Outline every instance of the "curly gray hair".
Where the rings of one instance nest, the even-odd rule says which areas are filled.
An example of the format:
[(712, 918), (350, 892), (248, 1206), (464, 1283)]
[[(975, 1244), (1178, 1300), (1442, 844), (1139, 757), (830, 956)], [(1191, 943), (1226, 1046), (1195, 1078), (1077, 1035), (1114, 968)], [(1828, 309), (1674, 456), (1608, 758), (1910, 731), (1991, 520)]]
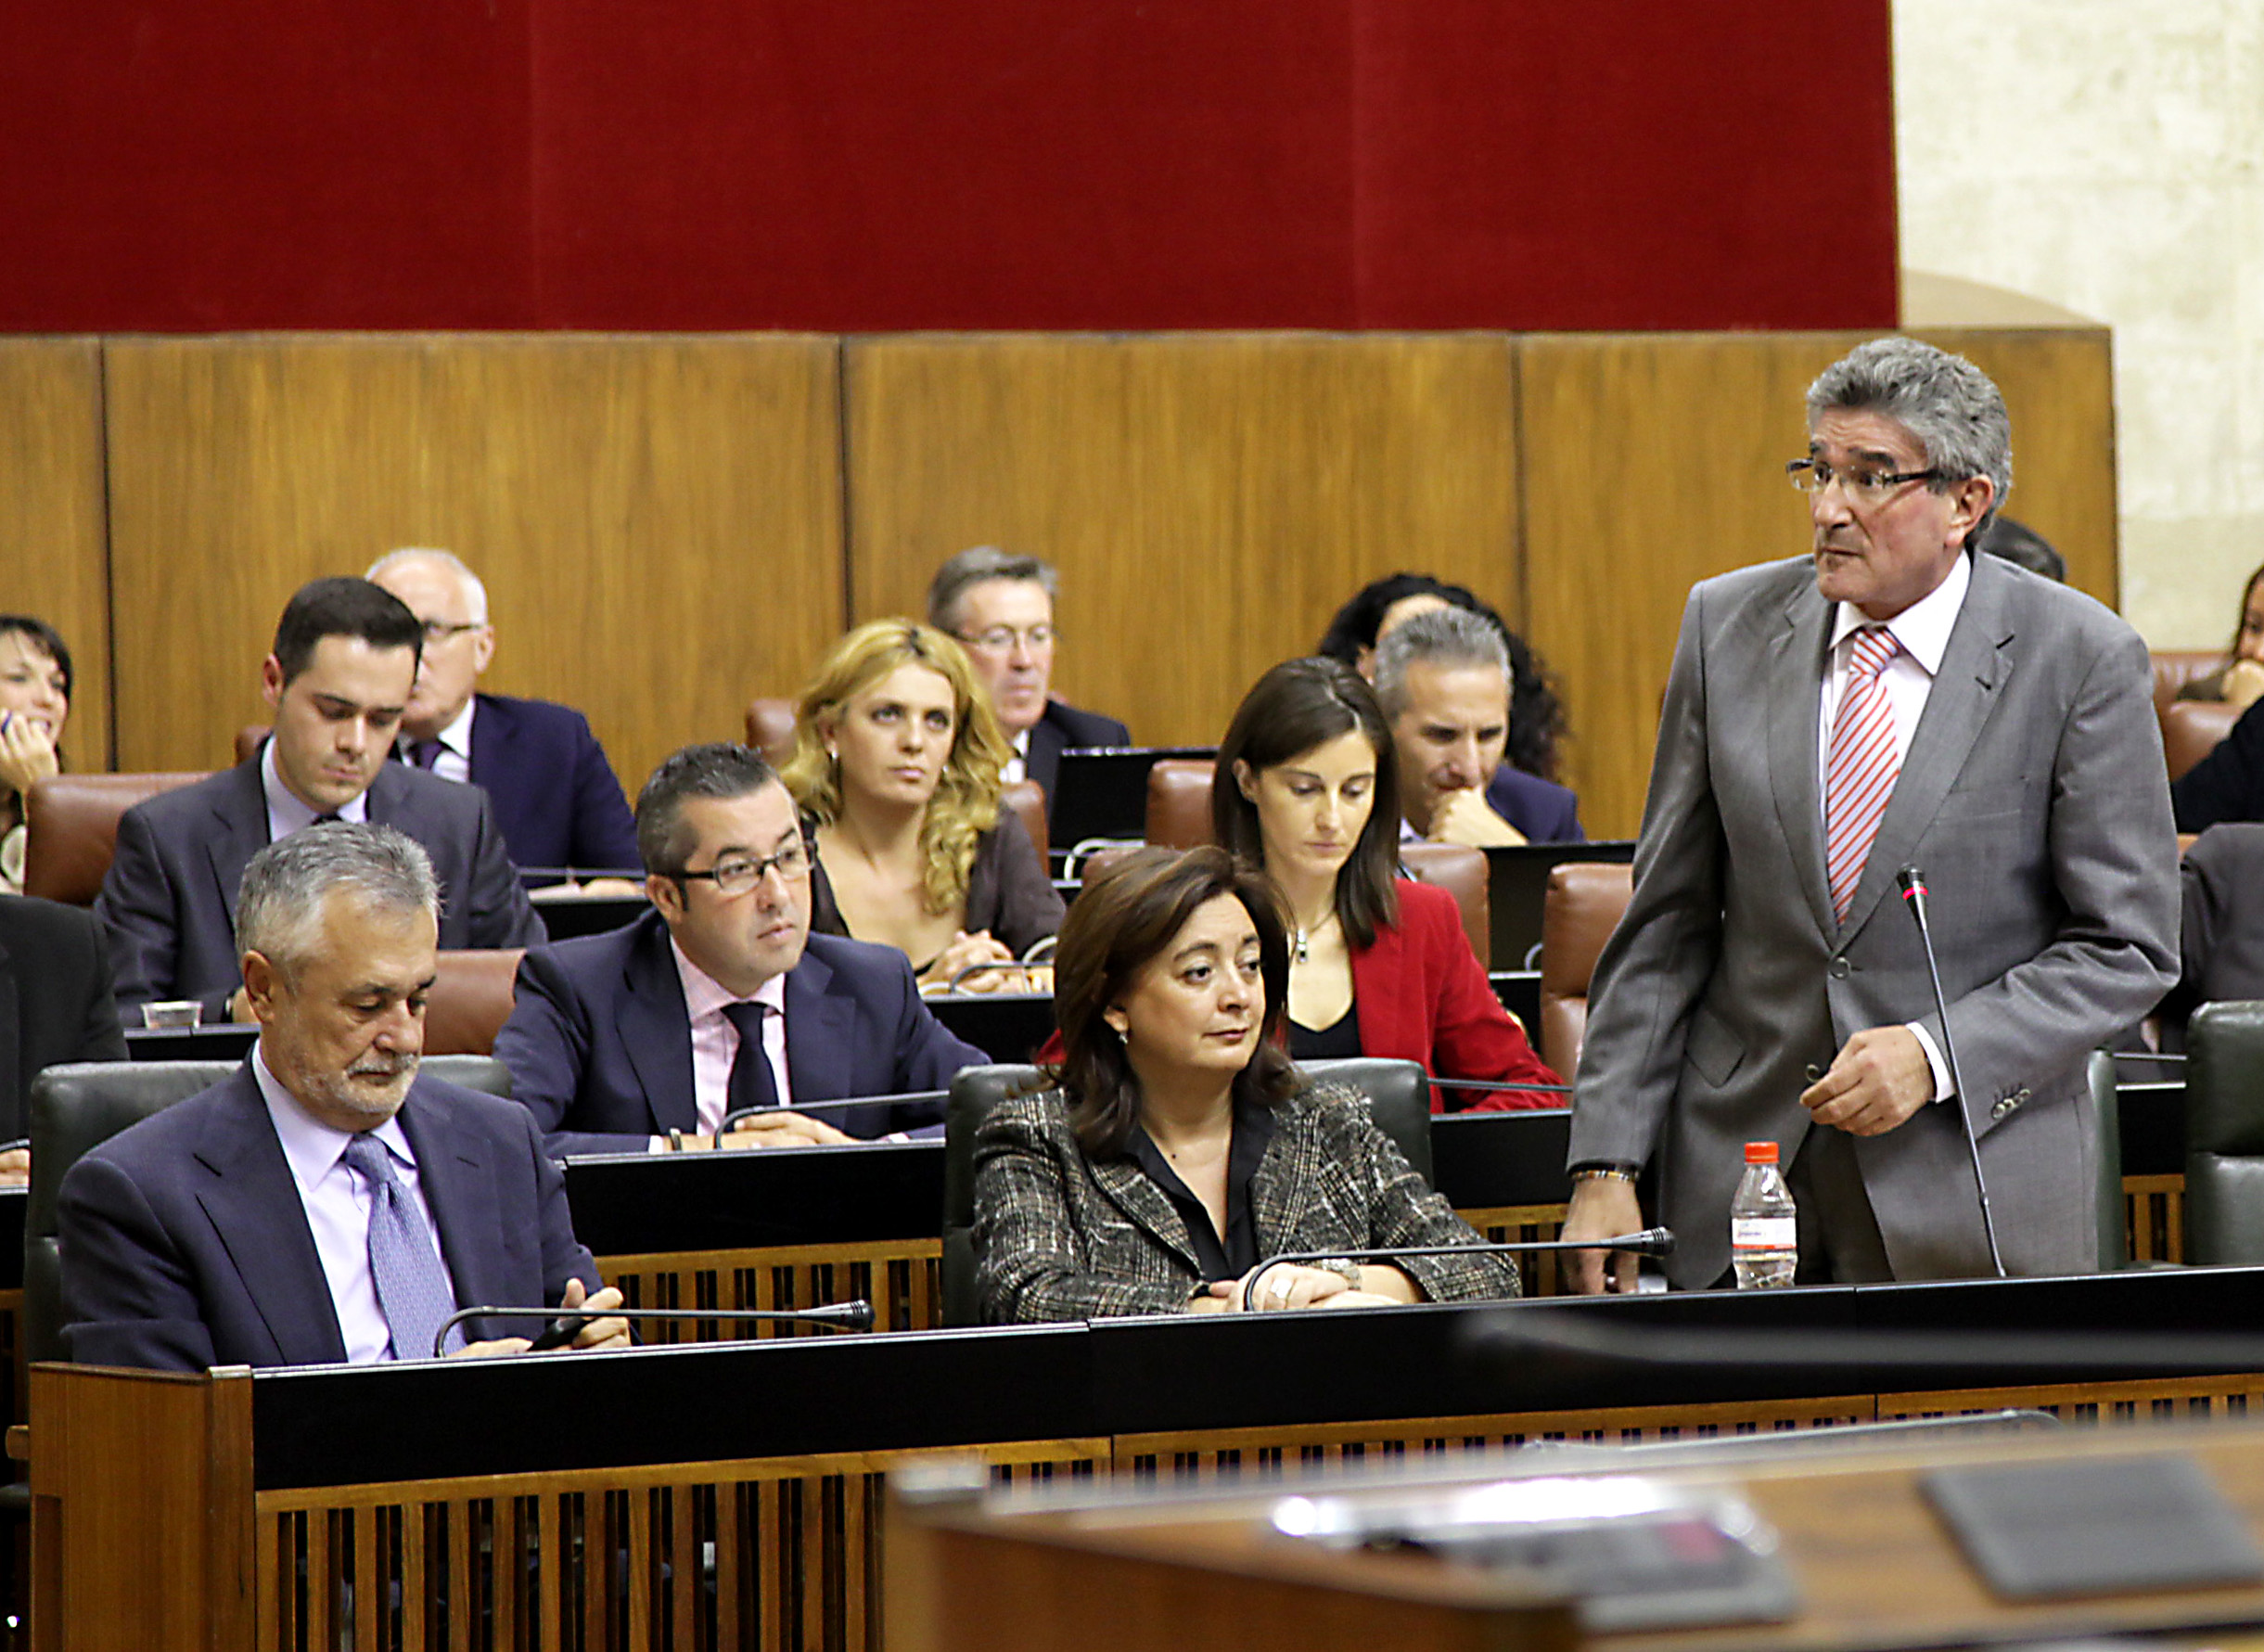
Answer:
[(1987, 477), (1995, 488), (1990, 509), (1976, 525), (1966, 543), (1974, 546), (2006, 498), (2014, 480), (2009, 416), (1998, 386), (1969, 360), (1912, 338), (1891, 336), (1867, 341), (1824, 370), (1809, 388), (1806, 400), (1807, 418), (1811, 432), (1823, 414), (1836, 410), (1872, 412), (1897, 421), (1919, 442), (1929, 467), (1942, 472), (1935, 491), (1972, 477)]

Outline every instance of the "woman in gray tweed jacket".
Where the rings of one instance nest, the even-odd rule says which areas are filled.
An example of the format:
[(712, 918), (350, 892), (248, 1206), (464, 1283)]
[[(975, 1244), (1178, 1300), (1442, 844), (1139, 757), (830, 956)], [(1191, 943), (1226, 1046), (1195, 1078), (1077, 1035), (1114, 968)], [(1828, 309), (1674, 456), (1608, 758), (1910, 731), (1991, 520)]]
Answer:
[[(1237, 1311), (1243, 1279), (1269, 1254), (1481, 1242), (1372, 1123), (1358, 1092), (1308, 1082), (1279, 1046), (1289, 958), (1279, 897), (1265, 876), (1216, 849), (1139, 851), (1096, 877), (1069, 909), (1055, 956), (1055, 1005), (1064, 1052), (1055, 1088), (1003, 1103), (976, 1135), (975, 1236), (983, 1315), (992, 1322), (1071, 1320), (1131, 1313)], [(1424, 1256), (1395, 1265), (1275, 1266), (1250, 1292), (1254, 1308), (1342, 1307), (1515, 1296), (1517, 1274), (1499, 1256)]]

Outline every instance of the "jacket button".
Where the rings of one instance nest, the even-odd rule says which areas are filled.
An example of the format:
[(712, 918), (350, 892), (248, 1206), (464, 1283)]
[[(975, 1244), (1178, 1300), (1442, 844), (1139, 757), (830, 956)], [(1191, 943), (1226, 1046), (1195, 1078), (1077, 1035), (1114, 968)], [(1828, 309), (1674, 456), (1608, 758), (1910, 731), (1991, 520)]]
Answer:
[(1845, 956), (1835, 956), (1830, 960), (1829, 972), (1834, 979), (1845, 980), (1851, 973), (1851, 967)]

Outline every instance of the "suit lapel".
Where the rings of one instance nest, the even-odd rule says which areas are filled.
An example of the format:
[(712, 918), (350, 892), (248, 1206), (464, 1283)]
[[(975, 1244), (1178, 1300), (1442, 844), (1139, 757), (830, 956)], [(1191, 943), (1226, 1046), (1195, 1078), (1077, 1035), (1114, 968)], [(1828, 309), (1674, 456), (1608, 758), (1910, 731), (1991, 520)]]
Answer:
[(1963, 767), (2013, 669), (2012, 629), (2002, 613), (2002, 589), (1987, 557), (1975, 556), (1972, 579), (1917, 726), (1848, 910), (1847, 930), (1851, 934), (1870, 919), (1900, 867), (1908, 864)]
[(1089, 1165), (1097, 1188), (1124, 1216), (1198, 1274), (1203, 1270), (1193, 1251), (1183, 1218), (1170, 1201), (1129, 1155)]
[(1063, 729), (1051, 718), (1050, 711), (1030, 727), (1024, 761), (1025, 775), (1045, 792), (1050, 805), (1057, 778), (1060, 756), (1067, 744)]
[(492, 1243), (482, 1244), (472, 1229), (495, 1183), (477, 1139), (454, 1127), (445, 1104), (422, 1079), (414, 1085), (398, 1117), (415, 1152), (421, 1189), (433, 1216), (459, 1308), (485, 1304), (509, 1306), (507, 1282), (496, 1271), (501, 1256)]
[(207, 1174), (197, 1191), (198, 1201), (232, 1260), (285, 1364), (340, 1363), (346, 1354), (332, 1297), (304, 1212), (304, 1206), (248, 1062), (229, 1080), (231, 1106), (207, 1125), (192, 1153)]
[[(788, 1078), (794, 1099), (806, 1102), (851, 1097), (856, 1095), (853, 1041), (855, 1005), (849, 998), (829, 993), (833, 969), (821, 958), (806, 950), (800, 961), (786, 976), (785, 994)], [(838, 1116), (827, 1115), (836, 1123), (841, 1122)]]
[(1819, 786), (1819, 720), (1824, 657), (1832, 611), (1809, 580), (1785, 606), (1784, 624), (1772, 642), (1766, 665), (1769, 711), (1768, 746), (1772, 792), (1782, 830), (1797, 871), (1801, 891), (1822, 932), (1828, 935), (1836, 928), (1826, 881)]
[(261, 758), (256, 757), (232, 771), (233, 783), (214, 804), (213, 813), (224, 828), (209, 839), (207, 852), (224, 908), (233, 922), (242, 874), (250, 858), (267, 845), (269, 839), (266, 804), (260, 771)]
[(509, 734), (507, 711), (498, 711), (498, 703), (491, 695), (475, 695), (475, 711), (471, 726), (469, 776), (474, 784), (502, 778)]
[(624, 965), (625, 990), (615, 1010), (616, 1024), (659, 1134), (671, 1129), (695, 1130), (697, 1122), (687, 1008), (664, 924), (655, 913), (639, 921), (648, 928)]

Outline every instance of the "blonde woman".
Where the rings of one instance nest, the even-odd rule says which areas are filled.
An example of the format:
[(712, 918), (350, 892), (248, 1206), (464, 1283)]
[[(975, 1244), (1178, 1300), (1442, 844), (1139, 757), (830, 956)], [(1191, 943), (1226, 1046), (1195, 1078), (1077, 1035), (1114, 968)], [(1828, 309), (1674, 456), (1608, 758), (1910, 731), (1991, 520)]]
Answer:
[[(812, 929), (895, 945), (911, 958), (924, 989), (940, 990), (973, 963), (1010, 961), (1058, 929), (1065, 910), (1030, 836), (1012, 811), (1002, 808), (1001, 773), (1010, 749), (961, 646), (940, 630), (905, 619), (889, 619), (861, 626), (837, 642), (799, 699), (796, 749), (781, 775), (815, 831)], [(1020, 985), (1008, 972), (986, 972), (968, 986)]]

